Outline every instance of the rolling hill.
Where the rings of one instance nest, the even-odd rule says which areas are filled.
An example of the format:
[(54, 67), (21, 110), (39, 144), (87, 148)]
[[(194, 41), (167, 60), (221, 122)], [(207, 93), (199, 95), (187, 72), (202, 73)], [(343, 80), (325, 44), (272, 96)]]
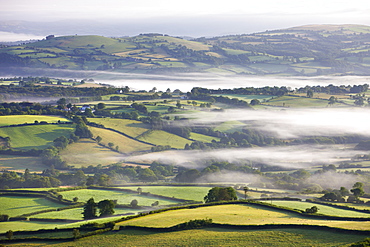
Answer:
[(79, 70), (101, 70), (142, 73), (195, 72), (211, 72), (233, 74), (242, 74), (263, 75), (267, 74), (282, 75), (302, 75), (345, 74), (368, 75), (370, 64), (370, 27), (361, 25), (308, 25), (286, 29), (268, 31), (260, 33), (235, 35), (189, 40), (156, 33), (141, 34), (133, 37), (111, 38), (93, 35), (81, 36), (77, 35), (57, 37), (49, 36), (45, 39), (40, 41), (16, 46), (4, 46), (0, 48), (0, 63), (2, 67), (15, 66), (45, 68), (57, 68)]

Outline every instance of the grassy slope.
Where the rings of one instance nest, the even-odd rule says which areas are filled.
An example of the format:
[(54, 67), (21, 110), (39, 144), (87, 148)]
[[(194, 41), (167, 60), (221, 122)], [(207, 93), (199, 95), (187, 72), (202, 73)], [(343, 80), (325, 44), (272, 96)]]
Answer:
[(297, 246), (315, 246), (319, 247), (340, 246), (347, 246), (351, 243), (362, 240), (364, 236), (326, 232), (317, 230), (298, 230), (290, 229), (268, 230), (256, 231), (219, 229), (211, 228), (206, 229), (202, 229), (163, 233), (158, 233), (139, 230), (128, 230), (117, 232), (111, 232), (100, 235), (85, 238), (73, 243), (71, 242), (52, 244), (49, 246), (57, 247), (78, 246), (84, 247), (95, 246), (107, 247), (122, 246), (122, 242), (127, 246), (206, 246), (253, 246), (257, 247), (274, 246), (278, 247)]
[(212, 218), (215, 223), (221, 223), (243, 225), (253, 225), (276, 224), (299, 224), (322, 225), (352, 229), (370, 230), (369, 222), (339, 221), (313, 220), (308, 218), (302, 217), (292, 213), (271, 209), (269, 210), (258, 206), (236, 205), (218, 205), (220, 206), (215, 206), (192, 209), (184, 209), (164, 212), (122, 222), (118, 223), (120, 225), (133, 225), (155, 227), (169, 227), (187, 221), (194, 219)]
[(136, 137), (141, 134), (150, 129), (150, 126), (146, 124), (139, 121), (133, 120), (123, 119), (103, 118), (89, 118), (88, 120), (99, 124), (103, 124), (105, 127), (115, 129), (128, 135), (132, 137)]
[(25, 126), (4, 128), (0, 128), (0, 136), (6, 137), (9, 136), (11, 140), (11, 146), (14, 148), (28, 149), (33, 148), (43, 149), (52, 144), (53, 140), (63, 135), (69, 137), (74, 130), (74, 126), (58, 125), (33, 125), (29, 126)]
[(370, 219), (370, 214), (347, 210), (335, 208), (333, 207), (306, 202), (285, 201), (272, 201), (273, 204), (280, 206), (288, 207), (290, 208), (304, 210), (307, 208), (311, 208), (313, 206), (317, 206), (319, 209), (318, 213), (326, 215), (336, 216), (347, 217), (369, 217)]
[[(208, 192), (211, 188), (212, 187), (207, 187), (185, 186), (139, 186), (141, 187), (143, 192), (149, 192), (152, 194), (156, 194), (165, 196), (178, 198), (182, 199), (199, 201), (203, 201), (204, 197)], [(127, 186), (129, 187), (121, 187), (123, 188), (132, 189), (130, 190), (135, 190), (139, 187), (135, 186), (132, 186), (134, 187)]]
[(36, 120), (40, 122), (41, 121), (45, 121), (49, 123), (55, 123), (59, 120), (63, 122), (69, 122), (69, 120), (63, 117), (50, 116), (32, 115), (12, 115), (10, 116), (0, 116), (0, 126), (4, 126), (17, 124), (32, 123)]
[(190, 135), (190, 139), (207, 143), (211, 143), (213, 139), (214, 140), (219, 141), (220, 139), (220, 138), (209, 136), (193, 132), (191, 132)]
[(66, 161), (70, 165), (72, 165), (76, 167), (93, 165), (94, 166), (99, 164), (103, 165), (107, 165), (121, 161), (123, 159), (123, 155), (119, 153), (110, 150), (110, 149), (100, 146), (95, 142), (91, 140), (87, 139), (82, 139), (75, 143), (71, 144), (67, 146), (67, 148), (60, 152), (62, 159)]
[(58, 208), (65, 206), (65, 205), (53, 202), (43, 198), (33, 197), (10, 196), (0, 196), (0, 204), (1, 206), (0, 210), (0, 214), (7, 214), (11, 217), (17, 216), (23, 214), (47, 209)]
[(23, 171), (28, 168), (31, 172), (39, 172), (45, 169), (45, 165), (42, 164), (41, 159), (42, 158), (36, 157), (15, 156), (9, 155), (0, 155), (0, 169), (2, 170), (4, 169), (17, 171), (21, 172), (25, 172)]
[(286, 107), (324, 107), (328, 106), (328, 100), (301, 97), (283, 96), (268, 101), (266, 104), (270, 105), (279, 106), (283, 106), (284, 103)]
[(91, 127), (90, 128), (94, 136), (100, 136), (102, 139), (101, 143), (105, 145), (109, 143), (114, 143), (115, 146), (119, 146), (119, 150), (120, 152), (129, 153), (133, 152), (138, 151), (150, 150), (151, 146), (147, 144), (139, 142), (124, 136), (118, 133), (108, 130), (99, 128)]
[(181, 149), (183, 149), (186, 144), (191, 144), (192, 141), (186, 139), (176, 135), (160, 130), (154, 130), (147, 133), (145, 133), (138, 138), (140, 140), (151, 143), (157, 145), (169, 145), (174, 148)]

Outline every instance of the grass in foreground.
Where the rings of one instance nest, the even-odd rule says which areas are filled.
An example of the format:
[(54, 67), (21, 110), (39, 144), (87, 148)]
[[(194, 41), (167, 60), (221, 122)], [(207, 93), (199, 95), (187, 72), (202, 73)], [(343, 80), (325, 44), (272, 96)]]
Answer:
[(176, 232), (158, 233), (140, 230), (131, 230), (107, 233), (82, 239), (75, 242), (71, 242), (52, 244), (50, 245), (54, 247), (79, 246), (105, 246), (109, 247), (120, 246), (256, 246), (260, 247), (271, 246), (281, 247), (294, 246), (315, 246), (319, 247), (338, 246), (347, 246), (351, 243), (362, 240), (366, 237), (356, 235), (333, 233), (324, 231), (312, 230), (278, 229), (280, 230), (229, 230), (225, 229), (207, 228), (209, 229), (189, 230)]
[(202, 207), (194, 209), (185, 209), (169, 211), (157, 214), (154, 214), (118, 223), (118, 225), (129, 225), (155, 227), (170, 227), (190, 220), (197, 219), (212, 218), (214, 223), (219, 223), (241, 225), (253, 225), (276, 224), (295, 224), (318, 225), (322, 225), (349, 229), (370, 230), (370, 225), (368, 222), (346, 221), (333, 221), (312, 219), (288, 212), (272, 209), (266, 209), (259, 206), (251, 205), (219, 205), (217, 206)]

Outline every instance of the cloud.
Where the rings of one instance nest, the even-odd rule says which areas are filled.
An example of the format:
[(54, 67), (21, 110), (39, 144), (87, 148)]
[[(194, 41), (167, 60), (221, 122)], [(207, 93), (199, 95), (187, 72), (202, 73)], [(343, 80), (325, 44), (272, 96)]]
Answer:
[(12, 42), (21, 41), (36, 40), (40, 40), (46, 37), (42, 36), (20, 33), (4, 32), (0, 31), (0, 42)]

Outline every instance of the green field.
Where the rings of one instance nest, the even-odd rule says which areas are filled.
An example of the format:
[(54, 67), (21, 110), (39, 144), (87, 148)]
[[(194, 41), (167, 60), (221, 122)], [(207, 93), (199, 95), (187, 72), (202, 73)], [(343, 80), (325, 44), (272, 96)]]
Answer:
[(46, 166), (42, 164), (41, 158), (37, 157), (18, 156), (6, 155), (0, 155), (0, 170), (7, 169), (5, 170), (10, 170), (20, 172), (24, 172), (25, 169), (29, 169), (30, 172), (39, 172), (45, 170)]
[(146, 132), (138, 137), (138, 139), (147, 142), (151, 143), (155, 145), (169, 145), (174, 148), (181, 149), (183, 149), (186, 144), (190, 144), (193, 142), (189, 140), (173, 134), (160, 130), (151, 130), (147, 132)]
[(246, 128), (246, 124), (243, 123), (239, 121), (227, 121), (222, 123), (213, 129), (216, 131), (218, 131), (230, 133), (237, 131), (241, 131), (245, 126)]
[[(319, 99), (302, 97), (284, 96), (272, 99), (265, 103), (264, 104), (276, 106), (292, 107), (296, 108), (303, 107), (324, 107), (328, 106), (328, 100)], [(340, 105), (337, 102), (336, 106)]]
[(65, 161), (70, 165), (77, 167), (93, 165), (94, 166), (101, 164), (102, 165), (107, 165), (115, 163), (122, 161), (124, 156), (121, 154), (99, 145), (95, 141), (88, 139), (80, 139), (77, 143), (73, 143), (69, 145), (65, 149), (60, 152), (61, 158)]
[(82, 190), (74, 190), (70, 191), (60, 192), (65, 199), (71, 200), (75, 197), (78, 197), (80, 202), (84, 202), (93, 197), (96, 202), (107, 199), (112, 200), (117, 200), (117, 204), (130, 204), (131, 201), (135, 199), (138, 200), (138, 206), (149, 206), (156, 201), (159, 201), (159, 205), (166, 205), (175, 204), (179, 202), (173, 200), (167, 199), (160, 199), (144, 195), (133, 194), (124, 192), (107, 190), (84, 189)]
[(0, 128), (0, 136), (5, 137), (10, 137), (11, 145), (12, 148), (29, 149), (34, 148), (38, 149), (42, 149), (47, 147), (52, 144), (54, 139), (64, 135), (64, 136), (69, 137), (74, 131), (73, 125), (30, 125), (28, 126), (22, 126), (14, 127)]
[[(82, 216), (83, 208), (73, 208), (75, 209), (71, 209), (65, 210), (38, 214), (31, 217), (37, 218), (41, 218), (60, 219), (64, 219), (79, 220), (83, 220)], [(135, 209), (115, 208), (114, 211), (115, 211), (114, 215), (124, 214), (131, 213), (136, 213), (144, 210), (136, 209)]]
[(42, 210), (49, 209), (55, 209), (66, 206), (65, 205), (53, 202), (49, 200), (43, 198), (37, 197), (33, 197), (11, 196), (0, 196), (0, 203), (1, 207), (0, 210), (0, 214), (7, 214), (11, 217), (18, 216), (24, 214)]
[[(95, 137), (99, 135), (102, 139), (101, 143), (105, 145), (108, 145), (108, 143), (113, 143), (115, 148), (115, 146), (119, 146), (119, 151), (125, 153), (129, 153), (139, 151), (150, 150), (151, 146), (147, 144), (136, 141), (118, 133), (108, 130), (99, 128), (91, 127), (90, 128), (90, 129)], [(153, 142), (148, 142), (151, 143)]]
[(150, 125), (144, 123), (139, 121), (133, 120), (124, 119), (104, 118), (88, 118), (88, 121), (93, 122), (104, 125), (105, 127), (115, 129), (132, 137), (136, 137), (148, 130), (150, 129)]
[(78, 246), (85, 247), (96, 246), (107, 247), (124, 246), (139, 246), (143, 247), (150, 246), (222, 246), (252, 246), (259, 247), (272, 246), (281, 247), (302, 246), (306, 247), (311, 246), (320, 247), (343, 246), (347, 246), (351, 243), (363, 240), (366, 237), (359, 235), (354, 235), (315, 230), (286, 229), (272, 230), (233, 230), (213, 228), (202, 229), (159, 233), (141, 230), (128, 230), (116, 232), (110, 232), (100, 235), (84, 238), (75, 242), (57, 243), (56, 244), (48, 243), (54, 247), (63, 247)]
[(263, 100), (267, 100), (272, 98), (272, 96), (268, 95), (252, 95), (234, 94), (218, 94), (214, 96), (222, 96), (231, 98), (235, 98), (246, 101), (247, 101), (249, 104), (251, 100), (256, 99), (260, 100), (262, 102)]
[[(319, 209), (318, 213), (321, 214), (333, 216), (348, 217), (368, 217), (370, 220), (370, 213), (365, 213), (348, 210), (336, 208), (329, 206), (312, 203), (308, 202), (292, 201), (278, 201), (272, 200), (272, 204), (280, 206), (287, 207), (295, 209), (304, 210), (307, 208), (312, 208), (310, 207), (315, 206), (319, 208)], [(370, 207), (367, 208), (370, 209)]]
[(9, 116), (0, 116), (0, 126), (14, 125), (28, 123), (34, 123), (35, 121), (42, 122), (40, 121), (45, 121), (48, 123), (57, 123), (58, 121), (59, 120), (63, 122), (69, 122), (71, 121), (63, 117), (50, 116), (38, 115), (11, 115)]
[(211, 143), (213, 141), (211, 140), (220, 141), (220, 138), (216, 137), (209, 136), (193, 132), (191, 132), (190, 137), (190, 139), (194, 139), (193, 140), (207, 143)]
[[(141, 187), (143, 192), (149, 192), (152, 194), (156, 194), (164, 196), (177, 198), (182, 199), (198, 201), (203, 201), (205, 196), (211, 188), (212, 187), (208, 187), (186, 186), (139, 186)], [(129, 186), (125, 187), (120, 187), (130, 189), (135, 191), (139, 187), (135, 186)]]
[(332, 221), (312, 219), (292, 213), (274, 209), (268, 209), (254, 205), (219, 205), (217, 206), (202, 207), (193, 209), (183, 209), (164, 212), (117, 223), (119, 225), (128, 225), (154, 227), (170, 227), (190, 220), (210, 218), (214, 221), (212, 222), (219, 223), (241, 225), (254, 225), (277, 224), (294, 224), (323, 225), (349, 229), (370, 230), (370, 226), (369, 222), (347, 221), (344, 220)]

